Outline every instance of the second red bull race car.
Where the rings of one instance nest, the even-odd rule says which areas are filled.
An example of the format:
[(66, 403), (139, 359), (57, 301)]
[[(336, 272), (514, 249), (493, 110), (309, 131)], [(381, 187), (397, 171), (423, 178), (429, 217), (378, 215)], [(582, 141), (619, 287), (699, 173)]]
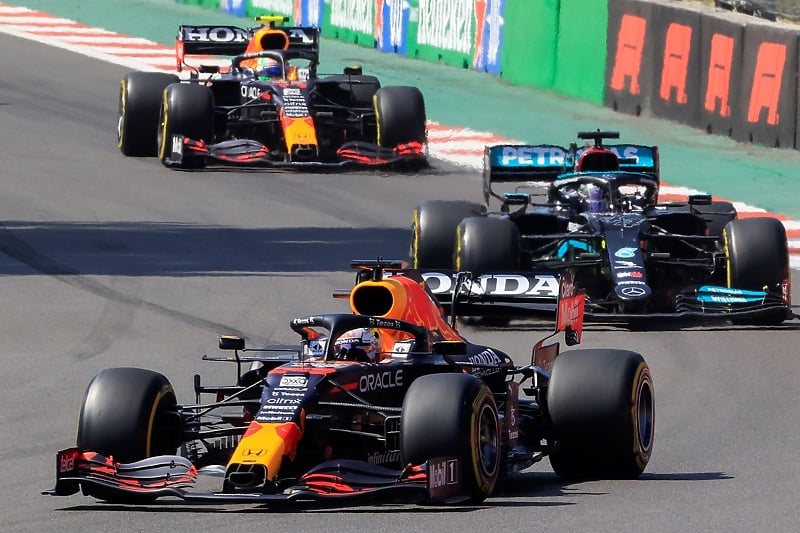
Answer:
[[(418, 272), (380, 260), (354, 262), (358, 279), (348, 296), (352, 313), (323, 314), (294, 318), (289, 325), (300, 337), (299, 346), (249, 349), (241, 337), (220, 337), (219, 346), (233, 355), (203, 358), (235, 363), (237, 370), (234, 384), (209, 386), (194, 376), (195, 403), (179, 403), (169, 380), (160, 373), (140, 368), (109, 368), (94, 376), (85, 393), (78, 423), (77, 444), (56, 454), (56, 486), (46, 494), (65, 496), (81, 493), (108, 502), (148, 503), (163, 497), (198, 503), (245, 502), (271, 507), (300, 502), (349, 502), (386, 500), (414, 503), (478, 503), (491, 495), (499, 479), (548, 457), (555, 473), (568, 478), (636, 478), (644, 471), (653, 451), (655, 411), (653, 380), (648, 366), (641, 354), (621, 349), (573, 349), (559, 353), (559, 342), (536, 342), (529, 361), (518, 365), (502, 350), (466, 340), (455, 328), (455, 316), (446, 317)], [(583, 295), (564, 277), (557, 332), (563, 332), (568, 346), (581, 341)], [(217, 490), (198, 491), (198, 479), (203, 476), (218, 476)]]
[[(180, 26), (176, 43), (178, 72), (189, 76), (155, 72), (131, 72), (121, 82), (119, 102), (118, 145), (124, 156), (157, 156), (162, 163), (172, 168), (195, 169), (211, 164), (261, 166), (334, 167), (352, 165), (381, 166), (415, 169), (427, 164), (427, 137), (425, 103), (419, 88), (408, 86), (382, 87), (377, 77), (364, 74), (359, 66), (345, 68), (343, 74), (319, 75), (319, 28), (279, 26), (285, 17), (268, 16), (255, 19), (264, 25), (248, 29), (231, 26)], [(191, 67), (186, 57), (215, 56), (232, 56), (228, 64)]]

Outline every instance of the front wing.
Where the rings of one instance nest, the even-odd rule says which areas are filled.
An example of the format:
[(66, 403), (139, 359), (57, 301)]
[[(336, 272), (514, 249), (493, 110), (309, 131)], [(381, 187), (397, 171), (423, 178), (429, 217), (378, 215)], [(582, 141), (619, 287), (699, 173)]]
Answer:
[(441, 472), (460, 472), (462, 462), (454, 457), (432, 459), (425, 464), (398, 471), (360, 461), (349, 460), (329, 461), (319, 465), (279, 492), (196, 492), (193, 488), (200, 474), (188, 459), (180, 456), (159, 456), (132, 463), (117, 463), (113, 458), (75, 448), (58, 451), (56, 458), (56, 486), (42, 493), (47, 495), (66, 496), (79, 492), (105, 500), (122, 503), (150, 503), (158, 498), (171, 497), (193, 503), (252, 503), (272, 505), (295, 502), (401, 501), (407, 503), (437, 502), (442, 503), (456, 503), (467, 498), (462, 495), (461, 476), (442, 477)]
[[(624, 322), (632, 320), (687, 320), (720, 321), (736, 319), (754, 319), (783, 310), (789, 319), (796, 317), (781, 295), (765, 292), (709, 286), (684, 288), (675, 295), (675, 310), (670, 312), (627, 313), (611, 312), (587, 299), (585, 313), (586, 320), (612, 322)], [(558, 274), (549, 271), (544, 273), (522, 272), (485, 274), (472, 281), (470, 286), (459, 291), (459, 299), (455, 303), (457, 316), (492, 316), (521, 317), (552, 316), (556, 314), (558, 297)], [(421, 271), (422, 275), (431, 291), (449, 312), (453, 303), (457, 271)]]
[(391, 148), (380, 147), (374, 144), (361, 141), (354, 141), (343, 144), (337, 151), (337, 159), (331, 161), (309, 160), (279, 160), (274, 157), (269, 147), (255, 140), (242, 139), (230, 140), (212, 144), (208, 144), (201, 140), (196, 140), (180, 135), (174, 135), (171, 142), (171, 151), (164, 161), (167, 166), (181, 166), (186, 155), (205, 158), (207, 163), (235, 166), (255, 166), (283, 168), (291, 167), (308, 168), (333, 168), (351, 166), (384, 167), (405, 165), (418, 167), (426, 164), (425, 146), (418, 142), (411, 142)]

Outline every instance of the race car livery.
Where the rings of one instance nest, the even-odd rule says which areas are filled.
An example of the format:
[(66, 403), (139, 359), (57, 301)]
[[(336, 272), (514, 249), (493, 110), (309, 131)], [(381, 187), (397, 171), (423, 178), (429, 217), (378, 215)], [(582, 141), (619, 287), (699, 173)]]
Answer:
[[(299, 501), (374, 501), (382, 498), (413, 503), (480, 502), (491, 495), (500, 477), (525, 469), (548, 455), (556, 474), (569, 477), (636, 478), (645, 468), (652, 454), (654, 434), (654, 395), (651, 372), (640, 353), (616, 349), (573, 349), (559, 353), (559, 342), (546, 342), (562, 331), (568, 347), (581, 342), (583, 295), (567, 277), (561, 285), (561, 312), (555, 333), (535, 345), (529, 362), (518, 366), (503, 350), (467, 341), (455, 328), (455, 316), (446, 317), (419, 274), (396, 261), (356, 261), (357, 282), (346, 294), (353, 312), (296, 317), (289, 325), (301, 338), (298, 347), (247, 348), (242, 337), (220, 336), (219, 346), (231, 356), (203, 356), (208, 360), (234, 362), (238, 368), (234, 385), (208, 386), (195, 376), (196, 403), (180, 404), (167, 377), (141, 368), (109, 368), (96, 375), (89, 384), (79, 416), (77, 445), (56, 453), (56, 486), (46, 494), (65, 496), (80, 492), (105, 501), (148, 503), (165, 496), (199, 503), (250, 502), (272, 506)], [(202, 474), (221, 477), (221, 487), (215, 492), (200, 492), (194, 487)], [(377, 347), (376, 355), (368, 355), (364, 346)], [(466, 286), (470, 276), (459, 277), (459, 286)]]
[[(779, 324), (791, 317), (789, 256), (785, 229), (778, 219), (762, 217), (740, 219), (731, 202), (715, 201), (707, 194), (692, 195), (682, 202), (659, 202), (659, 148), (633, 144), (603, 145), (603, 139), (620, 137), (617, 132), (579, 132), (578, 138), (595, 142), (585, 146), (527, 145), (499, 145), (485, 147), (483, 183), (484, 204), (460, 201), (426, 201), (415, 209), (412, 224), (411, 261), (420, 269), (437, 297), (448, 302), (458, 271), (471, 271), (477, 276), (470, 290), (477, 315), (527, 316), (555, 311), (559, 276), (567, 269), (575, 271), (578, 286), (586, 291), (587, 316), (595, 319), (629, 321), (650, 318), (720, 319), (757, 324)], [(497, 184), (509, 186), (510, 190), (495, 192)]]
[[(172, 168), (197, 169), (211, 164), (261, 166), (329, 167), (357, 165), (417, 168), (426, 164), (427, 140), (425, 104), (419, 88), (407, 86), (382, 87), (377, 77), (364, 74), (359, 66), (346, 67), (342, 74), (319, 75), (319, 28), (278, 26), (286, 17), (268, 16), (255, 19), (264, 25), (246, 29), (233, 26), (180, 26), (176, 41), (177, 73), (131, 72), (122, 79), (119, 99), (118, 146), (125, 156), (157, 156), (162, 163)], [(187, 59), (200, 57), (203, 62), (210, 55), (232, 56), (227, 64), (190, 66)]]

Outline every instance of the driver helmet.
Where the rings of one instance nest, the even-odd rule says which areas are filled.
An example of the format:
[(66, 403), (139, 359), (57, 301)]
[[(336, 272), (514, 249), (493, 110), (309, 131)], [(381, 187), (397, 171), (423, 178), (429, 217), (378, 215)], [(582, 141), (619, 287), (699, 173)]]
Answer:
[(610, 204), (608, 194), (606, 189), (594, 183), (581, 184), (578, 190), (582, 205), (585, 211), (593, 213), (609, 212), (610, 208)]
[[(366, 328), (357, 328), (345, 332), (336, 339), (334, 343), (334, 353), (336, 357), (340, 359), (357, 360), (363, 359), (365, 354), (370, 363), (376, 361), (379, 347), (379, 340), (377, 331)], [(362, 350), (364, 354), (360, 354)]]
[(254, 69), (257, 77), (262, 80), (269, 80), (283, 77), (283, 70), (279, 61), (275, 59), (267, 57), (262, 58), (258, 58)]

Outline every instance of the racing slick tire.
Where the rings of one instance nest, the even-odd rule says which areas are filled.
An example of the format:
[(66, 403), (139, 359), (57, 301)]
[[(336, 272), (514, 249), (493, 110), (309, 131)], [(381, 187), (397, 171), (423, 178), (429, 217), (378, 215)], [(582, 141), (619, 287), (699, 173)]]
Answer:
[(420, 203), (414, 210), (412, 224), (412, 239), (410, 252), (413, 268), (422, 269), (442, 269), (449, 270), (454, 267), (454, 254), (456, 242), (456, 229), (463, 219), (471, 217), (482, 216), (485, 210), (481, 204), (463, 201), (450, 201), (434, 200)]
[(127, 156), (144, 157), (155, 157), (158, 151), (157, 135), (159, 120), (159, 112), (163, 91), (169, 85), (179, 81), (178, 77), (172, 74), (149, 72), (132, 72), (124, 76), (121, 81), (118, 111), (118, 146), (122, 154)]
[(423, 95), (418, 88), (410, 86), (394, 86), (390, 87), (382, 87), (376, 91), (373, 101), (376, 118), (377, 130), (377, 145), (384, 148), (394, 148), (399, 145), (414, 142), (425, 143), (427, 135), (426, 124), (426, 113)]
[(459, 223), (456, 233), (455, 267), (456, 271), (469, 271), (479, 275), (487, 273), (512, 272), (520, 269), (520, 235), (518, 227), (510, 220), (506, 218), (482, 217), (465, 218)]
[(638, 477), (644, 470), (650, 458), (654, 440), (655, 405), (652, 378), (648, 365), (640, 354), (631, 351), (608, 349), (585, 349), (564, 352), (555, 359), (547, 394), (547, 408), (559, 445), (549, 458), (555, 473), (561, 477), (576, 479), (630, 479)]
[(433, 458), (458, 456), (462, 465), (462, 488), (471, 503), (480, 503), (491, 494), (500, 474), (501, 462), (501, 436), (498, 412), (493, 396), (487, 386), (478, 377), (459, 373), (445, 373), (421, 376), (410, 385), (404, 400), (401, 413), (400, 446), (402, 464), (422, 464)]
[[(785, 283), (790, 277), (788, 244), (785, 227), (779, 220), (769, 217), (756, 217), (731, 221), (724, 228), (722, 238), (727, 258), (727, 287), (732, 288), (758, 291), (767, 290), (781, 295)], [(743, 323), (774, 325), (780, 325), (787, 317), (787, 310), (780, 309), (754, 319), (734, 320), (735, 323)]]
[(203, 85), (176, 83), (170, 85), (165, 89), (159, 116), (158, 141), (159, 150), (158, 156), (163, 164), (185, 169), (200, 168), (205, 166), (207, 160), (204, 156), (183, 152), (180, 163), (171, 160), (173, 149), (173, 135), (181, 135), (193, 140), (209, 143), (213, 140), (214, 124), (214, 103), (213, 94), (210, 88)]
[(106, 369), (97, 374), (88, 385), (79, 416), (77, 445), (80, 449), (97, 452), (105, 456), (112, 456), (116, 462), (128, 463), (159, 455), (173, 455), (180, 444), (180, 424), (176, 416), (176, 396), (168, 379), (160, 373), (138, 368), (123, 367)]

